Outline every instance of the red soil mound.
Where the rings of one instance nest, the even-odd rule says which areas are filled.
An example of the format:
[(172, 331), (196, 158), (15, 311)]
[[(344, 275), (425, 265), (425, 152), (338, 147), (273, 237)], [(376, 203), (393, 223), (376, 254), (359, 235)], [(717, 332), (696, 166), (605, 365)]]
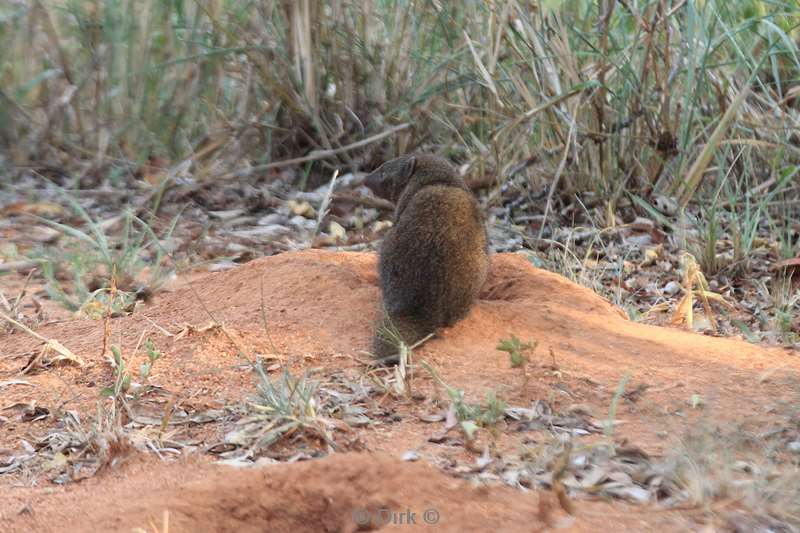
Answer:
[[(95, 499), (97, 486), (82, 486), (69, 493), (54, 496), (65, 509), (71, 508), (69, 515), (56, 515), (51, 501), (48, 512), (39, 514), (35, 502), (33, 517), (28, 524), (38, 531), (69, 531), (73, 532), (128, 531), (136, 527), (147, 528), (150, 521), (162, 528), (166, 509), (170, 531), (193, 532), (319, 532), (323, 531), (340, 532), (379, 529), (385, 526), (414, 526), (413, 531), (433, 524), (450, 531), (485, 531), (485, 524), (492, 524), (501, 531), (529, 529), (537, 524), (538, 498), (534, 493), (520, 494), (510, 488), (498, 487), (490, 489), (470, 487), (466, 482), (448, 478), (430, 465), (404, 462), (387, 456), (363, 454), (338, 454), (320, 460), (239, 470), (221, 466), (194, 465), (193, 469), (155, 465), (156, 473), (131, 465), (129, 474), (111, 489), (116, 503), (106, 493), (97, 498), (103, 505), (82, 505), (75, 496)], [(189, 475), (191, 481), (182, 483), (159, 481)]]

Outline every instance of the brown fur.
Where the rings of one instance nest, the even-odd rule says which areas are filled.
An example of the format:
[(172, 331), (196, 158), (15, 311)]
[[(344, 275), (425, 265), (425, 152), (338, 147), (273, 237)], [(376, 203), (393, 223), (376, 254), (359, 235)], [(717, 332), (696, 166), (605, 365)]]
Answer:
[(488, 268), (487, 237), (482, 213), (474, 196), (447, 161), (430, 155), (407, 155), (387, 162), (367, 176), (366, 185), (376, 194), (397, 204), (393, 226), (386, 235), (380, 250), (379, 266), (380, 282), (385, 314), (375, 336), (373, 350), (380, 359), (390, 358), (397, 353), (397, 345), (380, 332), (390, 324), (409, 346), (442, 327), (450, 326), (465, 316), (476, 298), (485, 279)]

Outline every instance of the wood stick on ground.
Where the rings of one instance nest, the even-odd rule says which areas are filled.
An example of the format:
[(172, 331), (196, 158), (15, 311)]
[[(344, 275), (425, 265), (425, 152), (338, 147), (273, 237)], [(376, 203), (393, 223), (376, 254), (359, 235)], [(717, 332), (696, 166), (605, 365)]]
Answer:
[[(47, 351), (52, 350), (57, 352), (61, 355), (51, 362), (68, 361), (81, 366), (85, 365), (83, 359), (73, 353), (58, 341), (54, 339), (49, 339), (35, 332), (23, 324), (15, 320), (4, 313), (0, 311), (0, 318), (6, 321), (17, 328), (31, 336), (45, 343), (45, 345), (36, 360), (41, 359)], [(28, 372), (32, 365), (28, 363), (22, 373)]]

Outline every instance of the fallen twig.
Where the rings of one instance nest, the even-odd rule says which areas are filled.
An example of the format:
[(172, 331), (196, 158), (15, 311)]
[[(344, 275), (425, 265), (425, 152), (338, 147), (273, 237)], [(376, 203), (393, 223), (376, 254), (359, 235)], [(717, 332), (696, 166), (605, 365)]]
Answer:
[(373, 143), (409, 127), (410, 123), (404, 123), (387, 130), (356, 142), (334, 149), (320, 150), (312, 151), (309, 155), (301, 157), (260, 165), (245, 169), (236, 170), (223, 176), (222, 179), (231, 179), (247, 177), (254, 173), (266, 170), (291, 166), (311, 161), (322, 159)]

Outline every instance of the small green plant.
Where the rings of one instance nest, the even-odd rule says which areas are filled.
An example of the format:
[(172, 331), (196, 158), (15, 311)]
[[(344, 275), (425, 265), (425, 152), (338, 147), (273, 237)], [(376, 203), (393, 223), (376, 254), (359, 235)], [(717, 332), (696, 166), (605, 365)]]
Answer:
[(114, 464), (134, 450), (145, 452), (156, 448), (158, 443), (139, 433), (134, 439), (134, 434), (121, 423), (117, 405), (108, 406), (98, 402), (96, 414), (83, 421), (75, 411), (64, 412), (57, 427), (51, 429), (40, 443), (41, 448), (36, 455), (32, 456), (31, 461), (37, 461), (53, 482), (63, 484), (88, 478), (110, 465)]
[(491, 390), (486, 393), (484, 403), (480, 406), (480, 410), (477, 419), (481, 426), (494, 426), (501, 422), (505, 417), (505, 410), (508, 406), (505, 400), (498, 397), (495, 390)]
[(153, 365), (161, 356), (161, 352), (157, 350), (151, 338), (148, 338), (145, 343), (145, 349), (148, 360), (141, 365), (140, 370), (140, 378), (144, 384), (147, 382)]
[[(400, 353), (403, 347), (408, 348), (398, 327), (391, 319), (386, 311), (383, 311), (383, 317), (376, 330), (376, 335), (379, 340), (396, 350), (396, 353)], [(389, 362), (387, 361), (379, 361), (382, 362)]]
[(381, 341), (394, 349), (394, 354), (374, 360), (379, 364), (394, 363), (392, 376), (383, 378), (375, 379), (375, 376), (371, 376), (374, 382), (384, 390), (396, 397), (407, 397), (411, 390), (413, 378), (413, 367), (412, 363), (414, 350), (432, 338), (435, 334), (431, 333), (409, 346), (405, 341), (399, 328), (384, 310), (384, 316), (375, 333)]
[(530, 360), (528, 353), (532, 354), (538, 345), (538, 341), (530, 341), (523, 343), (516, 336), (512, 334), (510, 339), (501, 339), (496, 349), (500, 351), (508, 352), (512, 367), (516, 368), (527, 364)]
[[(122, 355), (120, 347), (116, 345), (111, 345), (110, 348), (112, 355), (114, 380), (113, 384), (101, 390), (101, 395), (105, 397), (113, 398), (117, 401), (122, 401), (125, 395), (131, 388), (131, 373), (129, 365), (130, 361), (126, 362)], [(156, 347), (152, 339), (147, 338), (144, 344), (145, 353), (147, 360), (140, 365), (139, 378), (141, 381), (140, 385), (145, 385), (148, 381), (153, 364), (161, 357), (161, 353)], [(143, 389), (139, 387), (134, 395), (137, 400), (138, 396)], [(134, 356), (138, 351), (138, 345), (134, 353)]]
[(122, 356), (121, 348), (116, 345), (111, 345), (110, 349), (112, 353), (114, 365), (114, 380), (113, 384), (100, 390), (102, 396), (116, 399), (121, 399), (121, 395), (128, 391), (130, 387), (131, 379), (130, 373), (128, 372), (126, 363)]
[(270, 379), (263, 369), (263, 365), (258, 361), (255, 366), (259, 381), (257, 387), (257, 395), (254, 399), (252, 405), (256, 411), (274, 418), (277, 423), (290, 422), (302, 425), (316, 422), (316, 408), (318, 404), (317, 395), (319, 384), (306, 375), (296, 378), (285, 368), (277, 379)]
[[(86, 231), (64, 224), (39, 217), (42, 222), (62, 232), (66, 239), (56, 247), (43, 248), (35, 259), (40, 260), (43, 274), (47, 281), (46, 289), (50, 297), (71, 311), (82, 310), (91, 316), (95, 316), (109, 306), (115, 311), (127, 309), (135, 300), (138, 292), (145, 289), (155, 290), (164, 282), (168, 274), (165, 270), (167, 255), (159, 240), (169, 238), (176, 227), (178, 216), (173, 219), (162, 236), (158, 236), (148, 224), (143, 221), (130, 210), (126, 210), (121, 217), (122, 230), (115, 236), (108, 235), (105, 225), (93, 219), (85, 209), (70, 195), (63, 193), (62, 198), (87, 226)], [(66, 290), (59, 279), (59, 272), (70, 272), (70, 289)], [(110, 291), (113, 276), (118, 290)]]
[(266, 373), (260, 360), (257, 360), (254, 366), (257, 378), (257, 394), (247, 405), (247, 413), (237, 424), (241, 427), (226, 435), (226, 442), (244, 447), (244, 457), (251, 458), (261, 455), (283, 439), (289, 437), (296, 438), (307, 437), (324, 442), (331, 450), (335, 448), (332, 433), (333, 423), (326, 414), (320, 413), (321, 402), (319, 392), (319, 383), (305, 374), (299, 377), (292, 376), (285, 367), (279, 377), (272, 379)]
[(452, 408), (461, 429), (469, 440), (474, 440), (475, 434), (478, 428), (490, 428), (495, 426), (503, 420), (505, 415), (506, 402), (498, 397), (494, 390), (487, 392), (483, 403), (470, 403), (466, 401), (464, 390), (446, 387), (447, 393), (450, 398)]
[(701, 237), (698, 243), (690, 244), (688, 248), (692, 255), (698, 258), (701, 271), (708, 276), (712, 276), (720, 270), (721, 264), (717, 252), (717, 247), (720, 237), (721, 228), (719, 222), (719, 212), (717, 208), (716, 201), (709, 207), (704, 210), (704, 215), (701, 219), (702, 232)]
[(800, 303), (800, 290), (795, 289), (790, 274), (783, 272), (778, 272), (770, 281), (769, 295), (772, 301), (772, 316), (769, 325), (778, 337), (780, 341), (788, 345), (798, 342), (800, 338), (797, 331), (797, 310)]
[(623, 396), (627, 383), (630, 378), (630, 373), (626, 373), (621, 379), (613, 396), (610, 405), (608, 419), (603, 423), (604, 433), (607, 438), (612, 439), (613, 433), (614, 421), (616, 417), (619, 399)]
[(487, 392), (483, 404), (477, 404), (470, 403), (466, 400), (464, 390), (454, 388), (447, 384), (427, 362), (419, 363), (430, 373), (439, 384), (443, 386), (451, 402), (451, 408), (461, 429), (469, 440), (473, 439), (475, 433), (479, 427), (494, 427), (504, 419), (507, 403), (498, 397), (494, 390)]

